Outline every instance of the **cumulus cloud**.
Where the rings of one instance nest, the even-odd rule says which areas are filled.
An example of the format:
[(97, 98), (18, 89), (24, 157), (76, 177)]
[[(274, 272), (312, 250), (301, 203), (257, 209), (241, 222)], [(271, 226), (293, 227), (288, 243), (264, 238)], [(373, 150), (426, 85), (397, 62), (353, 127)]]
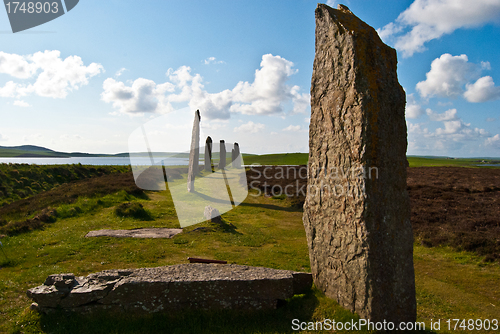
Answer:
[(492, 136), (484, 129), (471, 127), (471, 123), (465, 123), (462, 119), (458, 117), (456, 109), (450, 109), (442, 113), (437, 113), (427, 108), (426, 113), (431, 121), (436, 122), (440, 122), (443, 124), (435, 129), (435, 131), (431, 131), (421, 123), (413, 124), (407, 123), (409, 136), (424, 143), (428, 139), (428, 144), (433, 143), (432, 148), (441, 149), (435, 145), (441, 146), (442, 149), (449, 148), (453, 148), (457, 149), (461, 147), (465, 141), (474, 141), (483, 138), (487, 138)]
[(222, 61), (218, 61), (215, 57), (210, 57), (208, 58), (203, 61), (205, 65), (216, 64), (223, 64), (226, 62)]
[[(492, 68), (488, 62), (482, 62), (479, 64), (469, 63), (466, 55), (455, 56), (445, 53), (431, 62), (431, 69), (426, 75), (426, 80), (417, 83), (416, 88), (422, 97), (426, 98), (436, 96), (452, 98), (456, 98), (462, 96), (470, 102), (483, 102), (500, 98), (500, 87), (495, 86), (492, 78), (489, 76), (480, 77), (481, 71)], [(478, 80), (473, 83), (470, 83), (474, 80)]]
[(432, 121), (449, 121), (456, 120), (458, 119), (457, 114), (457, 110), (455, 109), (450, 109), (441, 114), (435, 112), (430, 109), (426, 109), (426, 113)]
[(421, 106), (417, 103), (413, 93), (407, 95), (407, 100), (405, 114), (406, 114), (406, 118), (414, 119), (419, 118), (422, 114), (423, 116), (424, 112)]
[(232, 91), (233, 95), (233, 104), (230, 111), (250, 115), (260, 115), (279, 114), (283, 112), (282, 103), (294, 97), (297, 97), (298, 88), (286, 86), (286, 82), (290, 76), (297, 72), (293, 68), (293, 63), (279, 56), (275, 56), (267, 54), (262, 56), (261, 68), (255, 71), (255, 78), (253, 83), (245, 82), (239, 82)]
[(103, 86), (104, 92), (100, 95), (103, 101), (113, 104), (113, 107), (124, 113), (134, 114), (141, 113), (162, 113), (174, 110), (165, 99), (164, 93), (172, 87), (168, 85), (157, 85), (154, 81), (141, 78), (136, 79), (130, 86), (126, 86), (123, 82), (117, 81), (113, 78), (109, 78), (104, 81)]
[(494, 136), (486, 139), (484, 143), (487, 146), (491, 146), (500, 149), (500, 134), (497, 134)]
[(241, 126), (234, 128), (234, 132), (252, 133), (256, 133), (262, 131), (265, 127), (265, 125), (260, 123), (255, 123), (251, 121), (250, 121), (246, 123), (241, 125)]
[(417, 83), (416, 88), (419, 92), (421, 96), (426, 97), (436, 96), (456, 98), (462, 94), (465, 83), (480, 75), (480, 68), (474, 64), (468, 62), (468, 57), (464, 54), (456, 56), (446, 53), (432, 61), (431, 65), (431, 69), (426, 75), (426, 80)]
[(282, 131), (284, 131), (297, 132), (301, 130), (301, 126), (299, 125), (293, 126), (295, 125), (289, 125), (289, 126), (283, 129)]
[(32, 106), (28, 103), (24, 101), (20, 100), (15, 100), (13, 104), (16, 106), (23, 107), (29, 107)]
[(489, 0), (475, 0), (473, 3), (469, 0), (415, 0), (406, 10), (399, 15), (395, 22), (390, 23), (378, 30), (380, 37), (387, 41), (394, 39), (396, 49), (402, 52), (404, 57), (412, 56), (416, 52), (421, 52), (425, 50), (424, 46), (426, 42), (439, 38), (446, 34), (450, 34), (457, 29), (464, 28), (479, 27), (489, 23), (496, 23), (500, 22), (500, 2)]
[(496, 87), (491, 76), (486, 76), (481, 78), (480, 78), (473, 84), (466, 84), (466, 90), (463, 96), (470, 102), (484, 102), (492, 100), (500, 99), (500, 87)]
[(143, 78), (140, 85), (147, 85), (148, 89), (144, 89), (143, 93), (146, 104), (138, 104), (139, 94), (133, 87), (109, 78), (105, 82), (102, 98), (105, 102), (112, 103), (115, 108), (124, 113), (155, 112), (162, 110), (170, 110), (172, 103), (188, 102), (191, 109), (199, 109), (203, 116), (210, 120), (228, 120), (231, 113), (240, 113), (250, 115), (258, 115), (285, 114), (284, 105), (290, 102), (293, 106), (288, 114), (303, 113), (308, 109), (310, 97), (308, 93), (300, 93), (300, 86), (290, 86), (286, 84), (289, 77), (298, 71), (293, 68), (293, 63), (279, 56), (268, 54), (262, 56), (260, 68), (255, 71), (255, 78), (253, 83), (240, 81), (233, 89), (229, 89), (216, 93), (208, 93), (205, 89), (202, 77), (198, 74), (192, 74), (191, 68), (187, 66), (181, 66), (176, 70), (170, 69), (167, 73), (170, 82), (158, 85), (151, 81), (146, 82)]
[(88, 84), (90, 78), (97, 75), (103, 71), (103, 67), (99, 64), (95, 63), (85, 66), (81, 58), (77, 56), (70, 56), (64, 59), (61, 58), (60, 51), (54, 50), (52, 51), (37, 52), (31, 55), (24, 56), (0, 52), (0, 72), (19, 79), (29, 79), (36, 78), (34, 83), (16, 83), (12, 81), (7, 82), (5, 86), (0, 88), (0, 96), (5, 97), (20, 97), (35, 93), (37, 96), (56, 98), (65, 98), (70, 91), (76, 90), (80, 87)]

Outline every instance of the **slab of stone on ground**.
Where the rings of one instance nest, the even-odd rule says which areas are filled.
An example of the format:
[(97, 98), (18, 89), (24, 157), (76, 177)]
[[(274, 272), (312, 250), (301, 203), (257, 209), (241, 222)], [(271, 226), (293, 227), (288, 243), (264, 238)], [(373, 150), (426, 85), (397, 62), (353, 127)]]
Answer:
[(88, 232), (85, 237), (100, 237), (104, 236), (108, 237), (129, 238), (171, 238), (176, 235), (182, 232), (182, 229), (174, 228), (138, 228), (140, 229), (122, 230), (102, 229)]

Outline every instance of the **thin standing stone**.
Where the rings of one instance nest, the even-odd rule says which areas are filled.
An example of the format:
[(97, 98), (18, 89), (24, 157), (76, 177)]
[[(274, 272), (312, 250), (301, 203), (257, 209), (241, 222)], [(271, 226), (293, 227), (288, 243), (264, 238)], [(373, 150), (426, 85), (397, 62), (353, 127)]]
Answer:
[(200, 124), (201, 118), (199, 110), (195, 111), (195, 116), (193, 124), (192, 137), (190, 152), (189, 159), (188, 176), (187, 187), (188, 192), (195, 192), (194, 185), (195, 177), (199, 171), (199, 151), (200, 129)]
[(208, 136), (206, 140), (205, 150), (204, 159), (204, 167), (205, 171), (211, 172), (213, 171), (212, 158), (212, 140), (210, 136)]

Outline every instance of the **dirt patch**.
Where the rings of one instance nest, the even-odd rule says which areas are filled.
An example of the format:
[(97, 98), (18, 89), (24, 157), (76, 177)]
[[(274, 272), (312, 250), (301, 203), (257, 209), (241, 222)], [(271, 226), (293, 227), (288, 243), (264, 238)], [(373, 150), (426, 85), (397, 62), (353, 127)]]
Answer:
[(459, 250), (473, 251), (484, 256), (486, 261), (500, 260), (500, 169), (495, 169), (448, 167), (422, 167), (408, 169), (408, 187), (411, 204), (411, 217), (415, 238), (424, 245), (428, 246), (449, 245)]

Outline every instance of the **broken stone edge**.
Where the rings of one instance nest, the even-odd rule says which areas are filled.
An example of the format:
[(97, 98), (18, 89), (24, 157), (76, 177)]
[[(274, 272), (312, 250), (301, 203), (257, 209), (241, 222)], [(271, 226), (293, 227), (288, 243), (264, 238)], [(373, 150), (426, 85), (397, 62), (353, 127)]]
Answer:
[(50, 275), (42, 285), (27, 290), (27, 296), (35, 301), (30, 308), (43, 313), (50, 313), (58, 309), (85, 314), (104, 311), (114, 313), (128, 312), (138, 314), (144, 314), (191, 309), (228, 309), (251, 310), (276, 309), (278, 301), (290, 298), (296, 294), (306, 293), (312, 287), (312, 277), (310, 273), (298, 272), (261, 267), (254, 267), (231, 264), (217, 264), (190, 263), (170, 266), (124, 270), (109, 270), (78, 277), (71, 274), (62, 274)]

